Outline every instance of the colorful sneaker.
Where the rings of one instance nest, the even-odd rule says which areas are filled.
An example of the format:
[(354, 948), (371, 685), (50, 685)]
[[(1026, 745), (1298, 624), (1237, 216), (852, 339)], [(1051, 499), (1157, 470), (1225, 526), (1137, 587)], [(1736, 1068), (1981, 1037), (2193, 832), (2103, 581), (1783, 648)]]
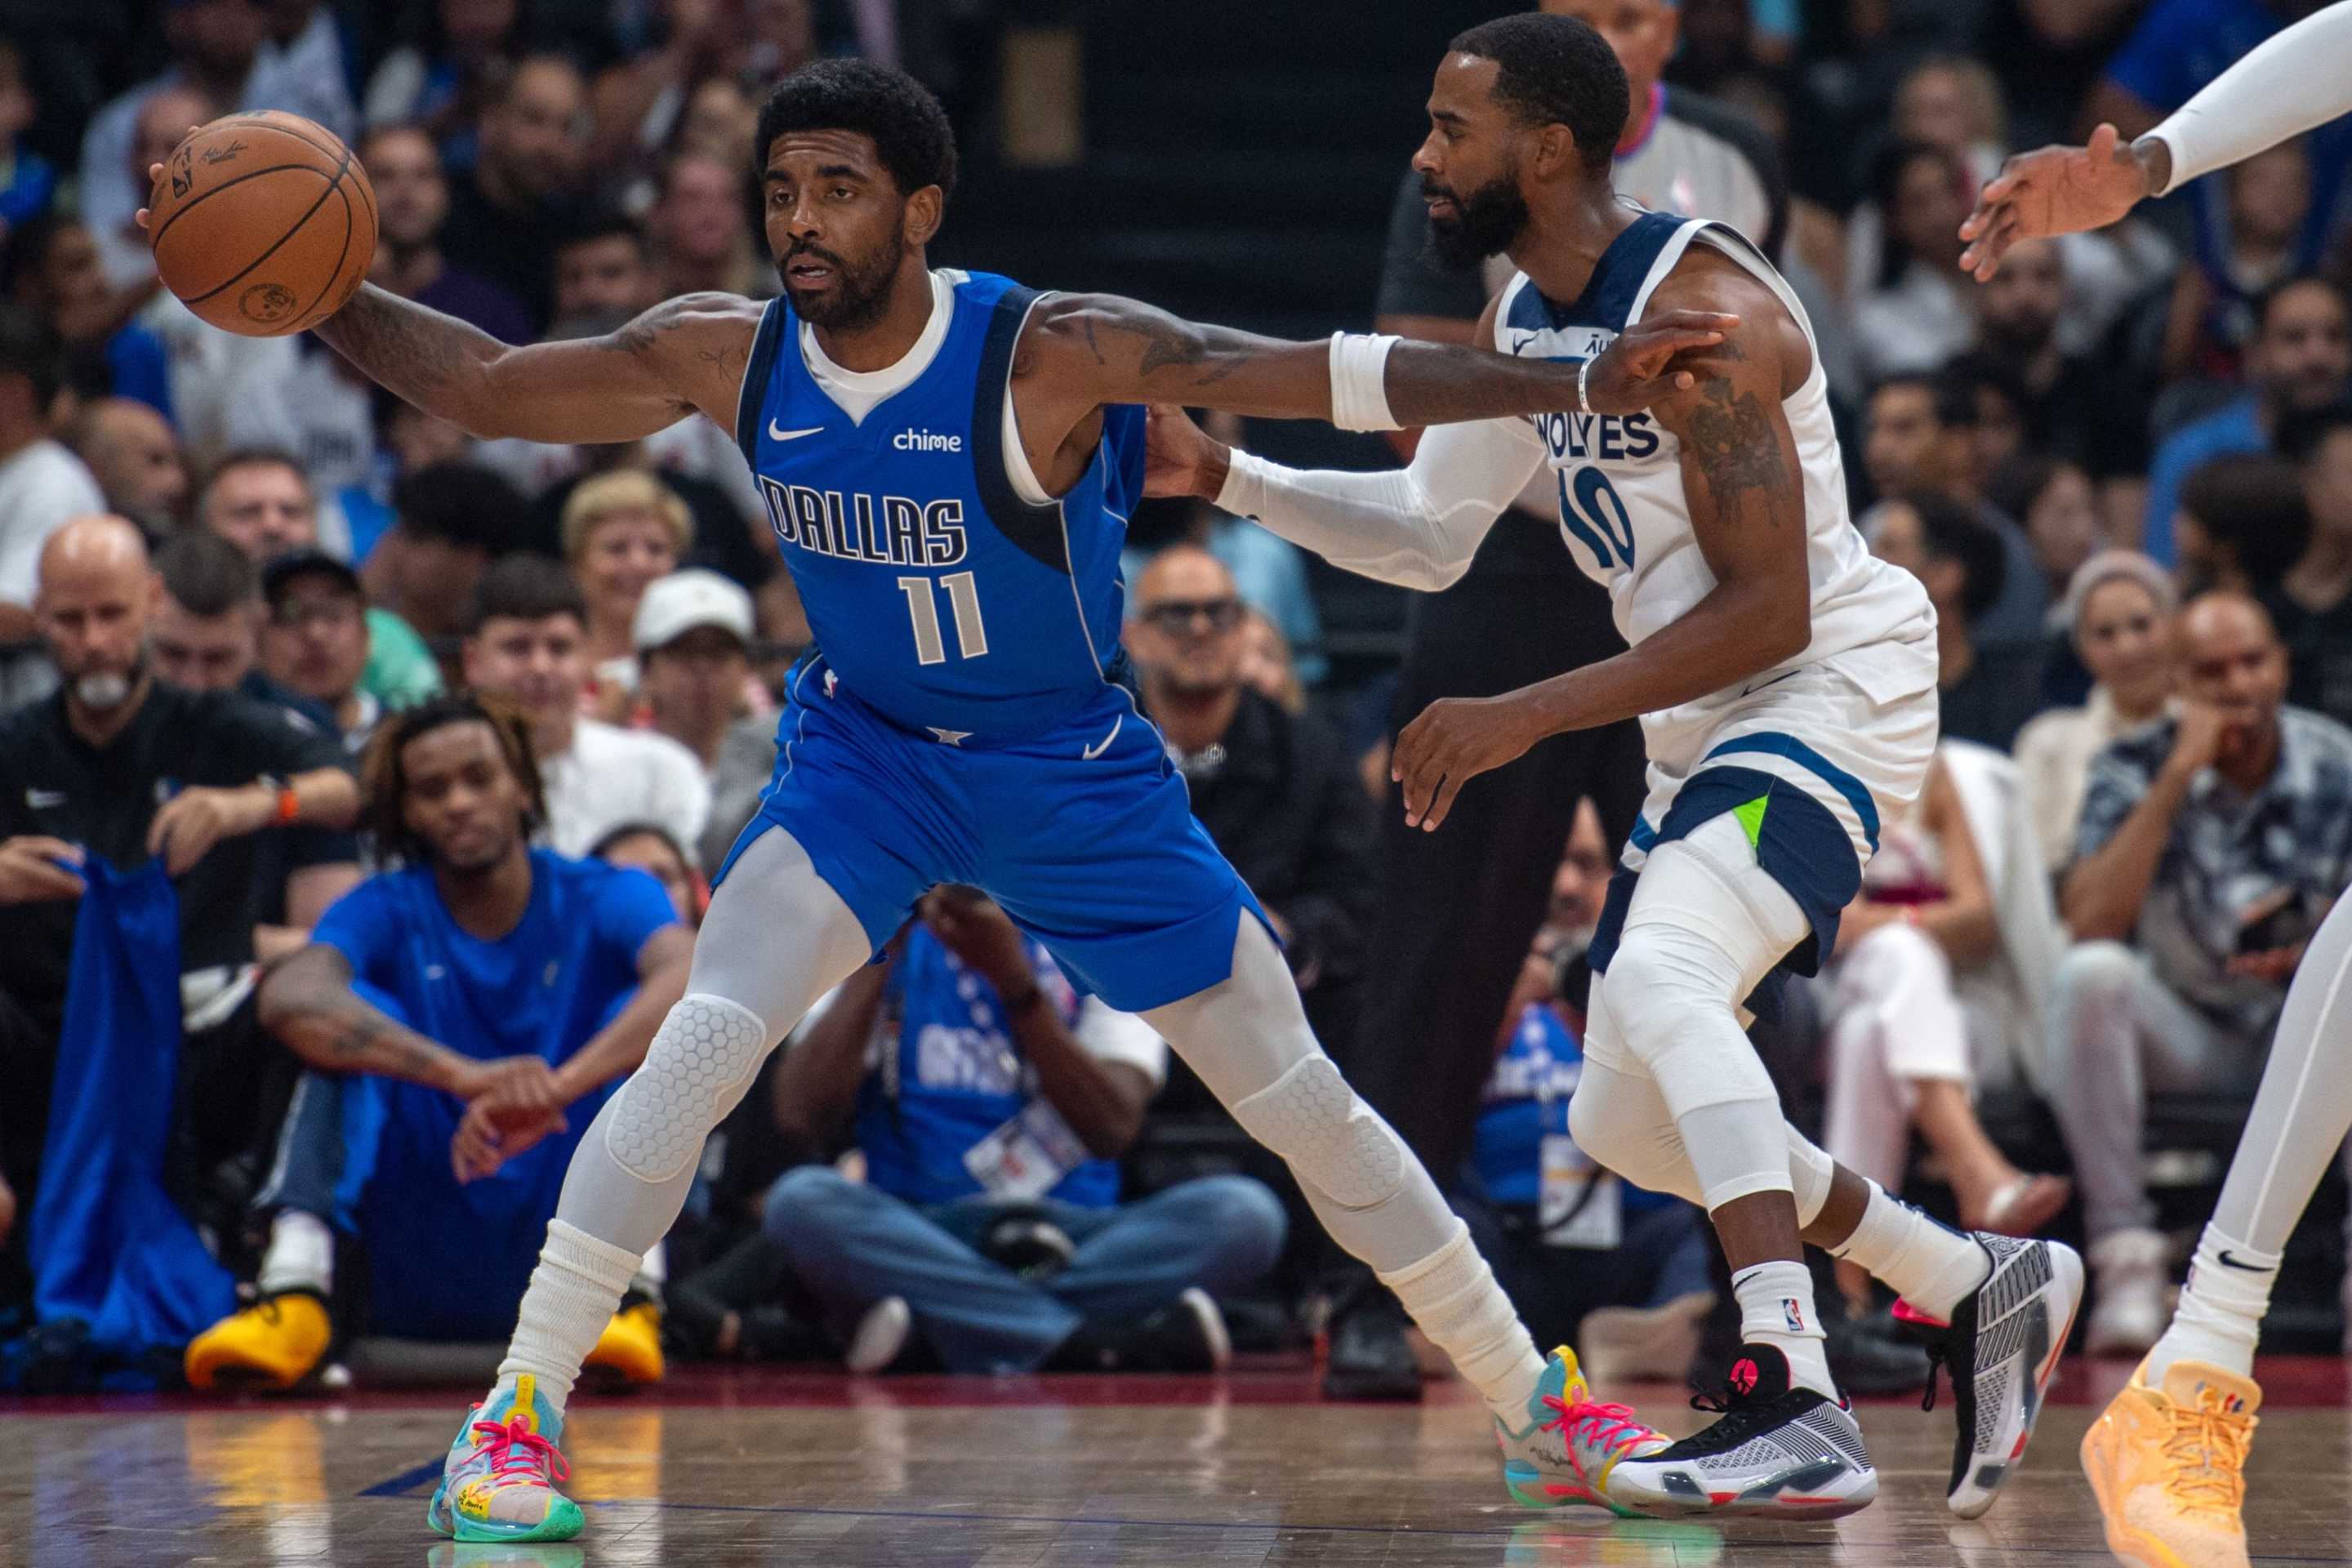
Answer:
[[(2084, 1291), (2084, 1269), (2079, 1254), (2061, 1244), (1975, 1233), (1992, 1267), (1985, 1283), (1958, 1307), (1949, 1324), (1924, 1315), (1898, 1300), (1894, 1311), (1923, 1342), (1932, 1361), (1949, 1370), (1958, 1431), (1948, 1489), (1948, 1508), (1960, 1518), (1976, 1519), (1990, 1509), (2005, 1481), (2015, 1472), (2042, 1407), (2044, 1391), (2062, 1356)], [(1932, 1366), (1922, 1408), (1932, 1410), (1937, 1392)]]
[(1548, 1510), (1573, 1503), (1591, 1504), (1630, 1518), (1635, 1510), (1612, 1501), (1607, 1492), (1612, 1470), (1626, 1455), (1651, 1453), (1669, 1446), (1671, 1439), (1639, 1422), (1625, 1405), (1594, 1403), (1573, 1351), (1564, 1346), (1553, 1351), (1527, 1407), (1527, 1426), (1517, 1431), (1496, 1417), (1496, 1436), (1504, 1455), (1504, 1475), (1510, 1495), (1524, 1507)]
[(2147, 1384), (2145, 1362), (2087, 1432), (2081, 1447), (2081, 1461), (2102, 1513), (2107, 1543), (2116, 1556), (2142, 1568), (2247, 1568), (2250, 1557), (2242, 1516), (2245, 1467), (2263, 1396), (2258, 1384), (2207, 1363), (2178, 1360), (2167, 1369), (2160, 1390)]
[(214, 1325), (191, 1342), (184, 1352), (184, 1367), (190, 1386), (202, 1391), (230, 1387), (288, 1390), (300, 1383), (317, 1368), (332, 1341), (332, 1323), (320, 1298), (307, 1291), (289, 1291), (264, 1299)]
[(1715, 1426), (1660, 1450), (1622, 1458), (1607, 1481), (1610, 1500), (1657, 1517), (1697, 1513), (1760, 1515), (1789, 1519), (1831, 1519), (1857, 1511), (1874, 1500), (1878, 1482), (1857, 1424), (1846, 1405), (1808, 1387), (1791, 1386), (1787, 1356), (1775, 1347), (1753, 1343), (1741, 1346), (1725, 1390), (1717, 1396), (1694, 1398), (1693, 1406), (1724, 1413)]
[(594, 1371), (609, 1381), (634, 1387), (660, 1381), (665, 1373), (661, 1308), (650, 1300), (640, 1299), (617, 1311), (583, 1362), (583, 1373)]
[(578, 1505), (553, 1489), (570, 1471), (557, 1447), (562, 1432), (562, 1417), (537, 1391), (535, 1376), (522, 1374), (510, 1391), (475, 1406), (448, 1451), (443, 1478), (428, 1505), (428, 1522), (436, 1531), (461, 1542), (558, 1542), (572, 1539), (584, 1526)]

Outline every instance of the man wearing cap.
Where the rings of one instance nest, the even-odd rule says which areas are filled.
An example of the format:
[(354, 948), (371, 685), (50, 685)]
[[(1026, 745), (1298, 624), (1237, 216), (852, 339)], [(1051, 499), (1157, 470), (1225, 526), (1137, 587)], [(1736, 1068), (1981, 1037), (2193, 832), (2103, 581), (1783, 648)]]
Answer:
[(686, 747), (702, 765), (713, 796), (709, 821), (694, 850), (706, 869), (715, 868), (757, 808), (759, 796), (772, 776), (775, 754), (772, 714), (745, 711), (754, 614), (752, 600), (741, 586), (715, 571), (689, 567), (649, 584), (640, 600), (632, 631), (640, 670), (638, 694), (650, 713), (650, 728)]
[(348, 565), (320, 550), (295, 550), (272, 561), (261, 572), (262, 595), (267, 609), (259, 638), (260, 668), (270, 679), (325, 710), (348, 754), (362, 752), (384, 709), (380, 699), (361, 686), (372, 649), (365, 596), (357, 575)]

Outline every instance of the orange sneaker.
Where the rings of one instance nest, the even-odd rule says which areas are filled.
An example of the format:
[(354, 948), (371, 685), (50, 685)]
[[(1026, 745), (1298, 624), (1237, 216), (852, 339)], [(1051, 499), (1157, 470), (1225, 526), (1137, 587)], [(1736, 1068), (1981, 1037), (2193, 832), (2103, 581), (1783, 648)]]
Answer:
[(320, 1364), (332, 1339), (332, 1323), (323, 1302), (314, 1294), (295, 1290), (270, 1297), (220, 1321), (193, 1340), (184, 1352), (184, 1368), (190, 1384), (199, 1390), (230, 1387), (289, 1390), (303, 1381)]
[(2082, 1466), (2098, 1500), (2109, 1547), (2120, 1559), (2145, 1568), (2249, 1568), (2248, 1546), (2242, 1517), (2244, 1469), (2262, 1395), (2258, 1384), (2207, 1363), (2179, 1360), (2167, 1370), (2160, 1389), (2147, 1385), (2145, 1361), (2124, 1389), (2092, 1426), (2081, 1445)]

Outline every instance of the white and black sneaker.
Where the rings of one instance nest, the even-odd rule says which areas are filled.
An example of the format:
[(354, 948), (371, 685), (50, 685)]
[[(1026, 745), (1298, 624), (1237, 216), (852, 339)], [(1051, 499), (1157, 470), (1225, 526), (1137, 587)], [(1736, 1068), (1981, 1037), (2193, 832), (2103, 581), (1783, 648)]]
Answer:
[(1693, 1406), (1724, 1413), (1713, 1426), (1654, 1453), (1625, 1456), (1616, 1463), (1607, 1480), (1608, 1500), (1647, 1515), (1668, 1517), (1702, 1513), (1756, 1515), (1801, 1520), (1832, 1519), (1860, 1510), (1876, 1496), (1877, 1479), (1859, 1427), (1847, 1406), (1809, 1387), (1791, 1387), (1787, 1356), (1776, 1347), (1753, 1343), (1741, 1346), (1722, 1393), (1693, 1399)]
[[(1953, 1514), (1972, 1520), (1987, 1511), (2020, 1462), (2042, 1407), (2044, 1392), (2065, 1346), (2084, 1292), (2084, 1268), (2080, 1256), (2063, 1244), (1977, 1233), (1972, 1237), (1990, 1258), (1990, 1271), (1984, 1284), (1958, 1306), (1948, 1324), (1897, 1301), (1895, 1313), (1924, 1343), (1931, 1359), (1948, 1370), (1953, 1386), (1958, 1431), (1947, 1503)], [(1922, 1409), (1933, 1409), (1937, 1383), (1932, 1367)]]

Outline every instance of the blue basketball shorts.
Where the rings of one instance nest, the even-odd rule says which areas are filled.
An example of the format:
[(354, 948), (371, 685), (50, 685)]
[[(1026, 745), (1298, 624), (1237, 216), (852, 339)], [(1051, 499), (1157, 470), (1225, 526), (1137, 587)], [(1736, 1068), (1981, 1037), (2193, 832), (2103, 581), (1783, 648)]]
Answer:
[(780, 723), (778, 763), (759, 811), (729, 854), (716, 882), (761, 833), (781, 826), (803, 847), (820, 876), (852, 910), (878, 953), (929, 889), (947, 882), (979, 887), (1049, 950), (1074, 982), (1114, 1007), (1134, 1013), (1185, 998), (1227, 979), (1242, 911), (1265, 922), (1262, 908), (1192, 816), (1186, 785), (1169, 760), (1161, 738), (1122, 688), (1110, 684), (1067, 720), (1034, 737), (989, 742), (902, 728), (855, 696), (819, 657), (800, 668)]

